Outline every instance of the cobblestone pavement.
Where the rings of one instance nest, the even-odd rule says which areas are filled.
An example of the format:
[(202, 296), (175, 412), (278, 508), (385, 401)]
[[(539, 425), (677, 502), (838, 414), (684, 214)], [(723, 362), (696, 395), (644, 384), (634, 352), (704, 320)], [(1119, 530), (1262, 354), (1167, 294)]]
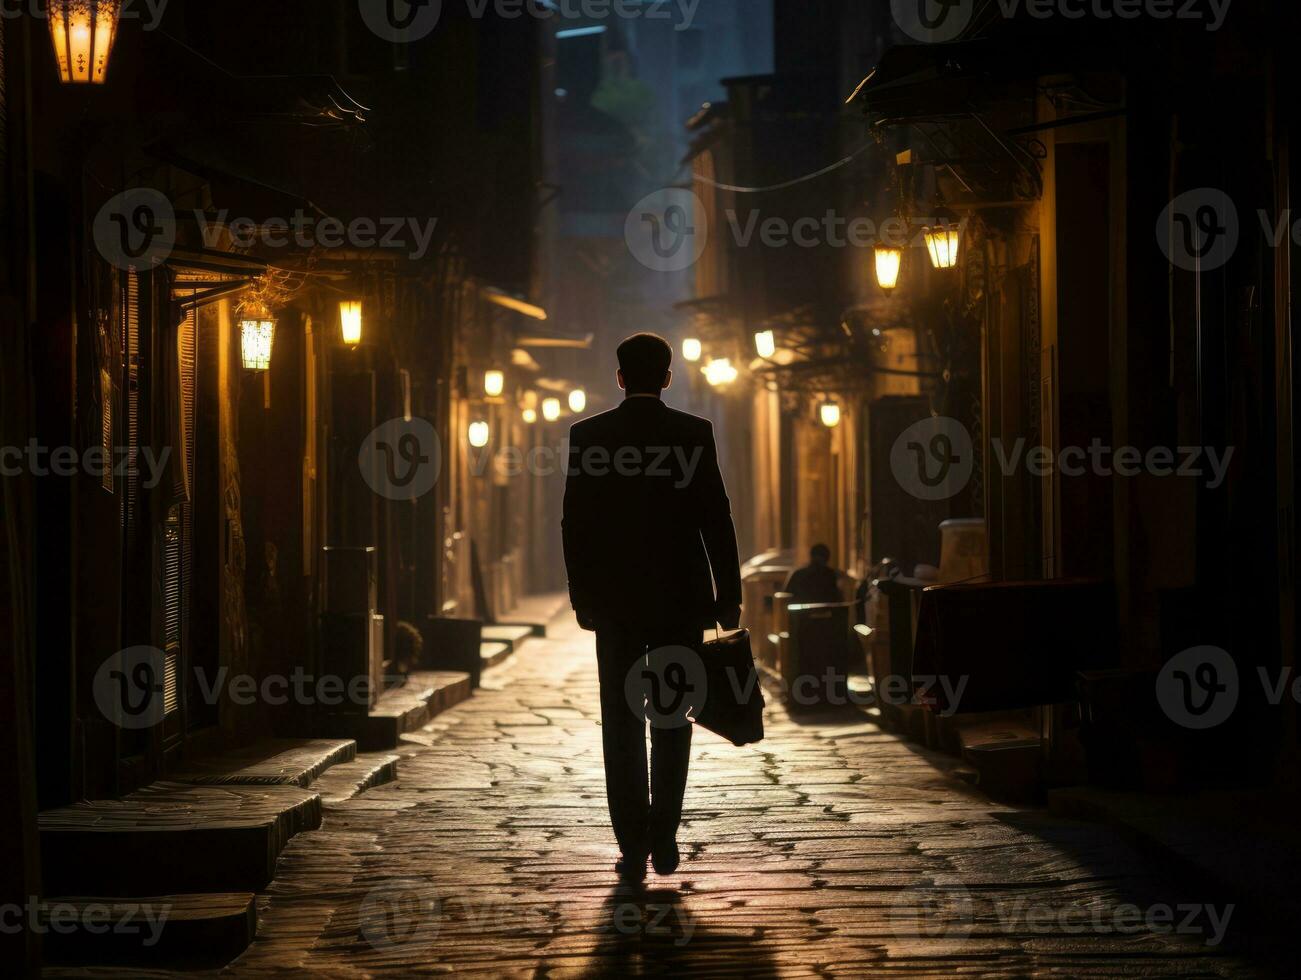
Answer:
[(796, 721), (770, 702), (767, 740), (740, 750), (698, 731), (682, 832), (684, 864), (672, 878), (650, 878), (643, 893), (616, 886), (612, 868), (616, 853), (606, 820), (591, 637), (566, 624), (550, 639), (533, 641), (485, 679), (485, 688), (418, 734), (395, 782), (328, 809), (324, 828), (293, 839), (263, 906), (258, 939), (228, 970), (234, 974), (401, 975), (441, 973), (560, 977), (640, 973), (753, 976), (1212, 977), (1259, 975), (1234, 953), (1237, 923), (1215, 895), (1168, 881), (1105, 828), (990, 802), (947, 772), (953, 765), (856, 718)]

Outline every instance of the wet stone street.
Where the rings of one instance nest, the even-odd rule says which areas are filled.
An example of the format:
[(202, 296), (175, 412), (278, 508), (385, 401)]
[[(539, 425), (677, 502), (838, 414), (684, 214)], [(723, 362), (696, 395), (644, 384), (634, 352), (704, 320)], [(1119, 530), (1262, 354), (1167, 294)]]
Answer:
[(564, 621), (485, 675), (484, 688), (407, 740), (396, 781), (327, 808), (323, 829), (295, 836), (281, 858), (276, 880), (261, 899), (258, 939), (226, 972), (242, 976), (310, 974), (334, 976), (470, 973), (499, 976), (680, 975), (1079, 977), (1258, 975), (1233, 950), (1244, 945), (1231, 907), (1163, 876), (1105, 827), (991, 802), (952, 774), (953, 760), (926, 752), (858, 718), (793, 719), (770, 698), (765, 742), (740, 750), (698, 731), (681, 838), (684, 860), (676, 876), (649, 879), (640, 892), (617, 886), (605, 805), (591, 637)]

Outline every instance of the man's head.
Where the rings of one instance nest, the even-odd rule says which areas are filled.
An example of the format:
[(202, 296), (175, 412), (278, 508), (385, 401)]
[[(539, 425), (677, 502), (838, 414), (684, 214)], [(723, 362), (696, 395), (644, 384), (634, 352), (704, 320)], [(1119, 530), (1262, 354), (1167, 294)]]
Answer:
[(670, 385), (672, 352), (670, 345), (661, 337), (652, 333), (638, 333), (624, 340), (617, 349), (618, 366), (618, 384), (629, 394), (657, 394)]
[(816, 544), (811, 548), (810, 555), (810, 560), (813, 565), (822, 566), (827, 565), (830, 561), (831, 553), (829, 547), (824, 544)]

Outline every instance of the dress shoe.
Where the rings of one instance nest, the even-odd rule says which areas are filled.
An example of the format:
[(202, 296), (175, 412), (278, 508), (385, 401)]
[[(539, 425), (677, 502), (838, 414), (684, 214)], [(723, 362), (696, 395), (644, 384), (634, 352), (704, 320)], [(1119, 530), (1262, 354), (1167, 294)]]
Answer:
[(652, 861), (654, 869), (658, 875), (669, 875), (676, 871), (680, 863), (680, 854), (676, 840), (669, 840), (654, 849), (652, 853)]
[(614, 868), (622, 880), (629, 882), (639, 882), (644, 880), (647, 874), (646, 865), (646, 857), (644, 853), (640, 858), (630, 858), (621, 854)]

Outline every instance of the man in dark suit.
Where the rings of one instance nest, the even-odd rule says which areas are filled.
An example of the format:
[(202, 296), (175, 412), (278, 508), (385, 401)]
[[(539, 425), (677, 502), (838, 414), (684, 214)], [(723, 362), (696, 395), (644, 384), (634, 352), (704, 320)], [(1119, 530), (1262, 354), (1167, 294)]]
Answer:
[(740, 622), (741, 589), (737, 543), (710, 422), (663, 405), (660, 393), (670, 385), (672, 350), (664, 339), (652, 334), (636, 334), (618, 347), (618, 382), (626, 396), (619, 408), (576, 423), (571, 429), (563, 523), (563, 538), (571, 601), (581, 627), (596, 632), (607, 798), (621, 857), (617, 869), (626, 879), (644, 878), (648, 853), (658, 874), (671, 874), (679, 864), (677, 836), (690, 754), (691, 725), (652, 726), (650, 778), (648, 786), (644, 711), (634, 713), (625, 696), (625, 680), (634, 666), (645, 663), (649, 652), (672, 646), (698, 647), (703, 631), (717, 623), (731, 630)]

